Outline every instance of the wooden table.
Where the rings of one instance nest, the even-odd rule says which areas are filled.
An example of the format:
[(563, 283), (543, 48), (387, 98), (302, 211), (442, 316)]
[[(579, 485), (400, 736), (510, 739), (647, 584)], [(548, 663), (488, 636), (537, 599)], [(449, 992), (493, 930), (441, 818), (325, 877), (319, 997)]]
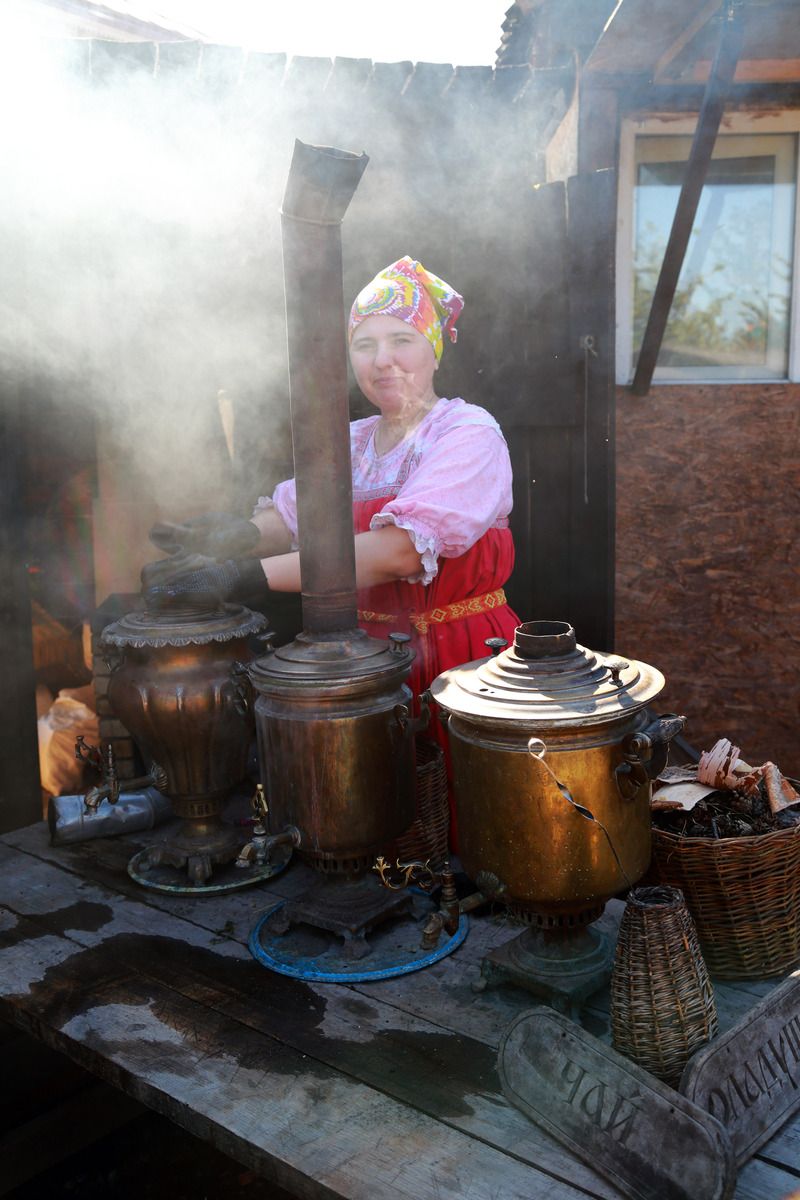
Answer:
[[(468, 939), (454, 954), (422, 972), (378, 983), (351, 985), (307, 984), (271, 973), (252, 960), (245, 943), (257, 917), (273, 902), (306, 889), (310, 873), (296, 863), (269, 884), (215, 898), (172, 897), (140, 888), (124, 871), (130, 854), (164, 832), (53, 849), (43, 823), (0, 838), (0, 1014), (143, 1103), (301, 1197), (431, 1200), (575, 1200), (585, 1196), (613, 1199), (619, 1193), (585, 1165), (571, 1158), (502, 1097), (496, 1069), (496, 1048), (507, 1023), (534, 1002), (524, 993), (507, 987), (476, 994), (470, 988), (485, 950), (520, 931), (502, 916), (474, 915)], [(781, 1200), (800, 1187), (800, 1117), (779, 1132), (739, 1173), (736, 1200)], [(722, 1030), (729, 1027), (777, 982), (720, 985), (717, 995)], [(607, 996), (600, 993), (585, 1011), (583, 1024), (598, 1036), (607, 1036)], [(612, 903), (602, 921), (613, 928), (622, 905)]]

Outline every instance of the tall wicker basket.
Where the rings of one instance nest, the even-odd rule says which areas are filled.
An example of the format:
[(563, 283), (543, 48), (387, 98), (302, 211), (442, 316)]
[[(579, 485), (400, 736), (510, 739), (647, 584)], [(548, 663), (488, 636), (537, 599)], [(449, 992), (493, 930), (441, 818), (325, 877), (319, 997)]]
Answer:
[(432, 867), (439, 868), (448, 857), (449, 813), (447, 779), (444, 754), (440, 746), (428, 738), (418, 737), (416, 741), (416, 816), (413, 824), (390, 848), (389, 857), (398, 858), (402, 861), (430, 861)]
[(683, 837), (653, 828), (653, 858), (648, 881), (681, 888), (694, 921), (709, 972), (721, 978), (763, 978), (780, 975), (800, 961), (800, 824), (758, 836), (719, 839)]
[(717, 1033), (717, 1015), (713, 991), (698, 943), (695, 929), (680, 890), (668, 887), (645, 887), (631, 890), (621, 922), (611, 982), (611, 1023), (614, 1048), (663, 1081), (676, 1087), (689, 1056)]

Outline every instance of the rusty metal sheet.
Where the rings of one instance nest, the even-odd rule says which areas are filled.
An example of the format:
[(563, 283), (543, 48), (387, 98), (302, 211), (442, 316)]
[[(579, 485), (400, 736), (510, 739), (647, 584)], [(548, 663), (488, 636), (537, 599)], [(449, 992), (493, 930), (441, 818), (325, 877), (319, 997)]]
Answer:
[(533, 1121), (634, 1200), (727, 1200), (733, 1193), (736, 1170), (729, 1137), (718, 1120), (605, 1045), (564, 1016), (542, 1006), (520, 1016), (507, 1029), (500, 1045), (498, 1067), (504, 1094)]
[(738, 1166), (748, 1160), (800, 1106), (800, 980), (799, 976), (788, 980), (755, 1006), (745, 1017), (726, 1033), (696, 1053), (685, 1067), (680, 1090), (698, 1106), (719, 1120), (728, 1131)]

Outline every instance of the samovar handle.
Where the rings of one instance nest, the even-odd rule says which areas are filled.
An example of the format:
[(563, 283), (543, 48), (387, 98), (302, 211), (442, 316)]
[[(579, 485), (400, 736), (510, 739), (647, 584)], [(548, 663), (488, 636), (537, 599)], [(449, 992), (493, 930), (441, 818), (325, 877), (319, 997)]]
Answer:
[(252, 686), (247, 665), (237, 660), (231, 663), (229, 674), (233, 690), (233, 704), (236, 711), (241, 717), (249, 717), (252, 712)]
[(125, 657), (125, 651), (123, 647), (101, 641), (101, 656), (108, 669), (112, 676), (121, 666)]
[(430, 725), (431, 715), (430, 704), (432, 700), (431, 692), (427, 690), (420, 694), (420, 712), (418, 717), (411, 717), (407, 704), (398, 704), (394, 706), (393, 711), (394, 716), (404, 735), (414, 735), (426, 731)]
[(669, 713), (658, 717), (644, 729), (628, 735), (622, 742), (624, 760), (615, 769), (614, 773), (616, 785), (620, 795), (625, 800), (632, 800), (642, 787), (652, 782), (666, 766), (671, 741), (685, 728), (686, 716)]

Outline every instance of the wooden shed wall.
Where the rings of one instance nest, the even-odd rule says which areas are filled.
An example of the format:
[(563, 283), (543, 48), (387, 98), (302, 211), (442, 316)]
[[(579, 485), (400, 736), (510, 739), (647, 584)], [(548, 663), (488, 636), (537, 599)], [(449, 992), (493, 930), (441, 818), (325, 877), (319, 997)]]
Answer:
[(669, 679), (660, 701), (664, 711), (679, 710), (689, 717), (686, 736), (697, 748), (708, 748), (719, 735), (731, 738), (754, 765), (770, 758), (787, 774), (800, 775), (800, 686), (800, 444), (800, 385), (656, 386), (644, 400), (620, 390), (617, 399), (617, 499), (616, 646), (619, 652), (656, 664)]

